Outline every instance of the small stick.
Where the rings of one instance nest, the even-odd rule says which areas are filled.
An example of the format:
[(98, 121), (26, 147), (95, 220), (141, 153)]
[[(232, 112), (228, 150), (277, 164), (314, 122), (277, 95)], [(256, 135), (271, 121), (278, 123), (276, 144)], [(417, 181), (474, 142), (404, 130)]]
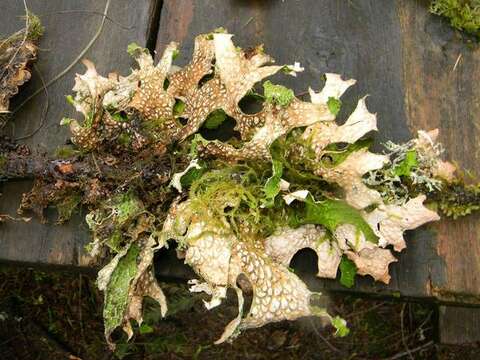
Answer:
[(314, 331), (319, 338), (333, 351), (337, 353), (343, 353), (343, 352), (330, 343), (318, 330), (315, 325), (312, 319), (310, 317), (309, 320)]
[[(80, 61), (87, 52), (99, 37), (103, 29), (110, 4), (111, 0), (107, 0), (103, 14), (102, 20), (99, 27), (97, 31), (93, 37), (87, 45), (74, 60), (70, 65), (68, 65), (65, 69), (52, 79), (44, 86), (48, 87), (64, 76), (66, 74), (75, 66), (78, 61)], [(17, 113), (22, 107), (37, 95), (44, 89), (42, 88), (38, 89), (31, 95), (20, 104), (13, 112), (13, 114)]]
[(453, 68), (452, 71), (453, 72), (455, 71), (461, 59), (462, 55), (462, 53), (460, 53), (459, 56), (458, 56)]
[(11, 57), (9, 61), (4, 68), (0, 76), (1, 79), (5, 73), (5, 72), (14, 60), (18, 53), (25, 43), (27, 39), (28, 35), (29, 25), (30, 27), (30, 21), (27, 4), (26, 5), (26, 0), (23, 0), (24, 7), (25, 11), (25, 18), (26, 16), (25, 23), (25, 31), (24, 36), (21, 43), (20, 44), (16, 49), (14, 53)]
[(128, 26), (124, 25), (110, 17), (105, 15), (104, 13), (98, 11), (82, 10), (62, 10), (60, 11), (51, 12), (47, 13), (38, 15), (40, 17), (41, 17), (58, 14), (82, 13), (84, 13), (103, 16), (108, 20), (121, 28), (126, 30), (130, 30), (134, 28), (134, 26)]
[(427, 348), (433, 345), (434, 343), (434, 341), (432, 340), (427, 343), (410, 350), (409, 352), (404, 352), (398, 353), (395, 355), (391, 357), (384, 359), (385, 360), (394, 360), (399, 359), (407, 355), (410, 355), (411, 357), (411, 354)]
[(412, 356), (407, 344), (405, 336), (404, 327), (404, 312), (406, 305), (406, 303), (404, 303), (400, 314), (401, 328), (402, 342), (410, 359), (414, 360), (413, 356)]

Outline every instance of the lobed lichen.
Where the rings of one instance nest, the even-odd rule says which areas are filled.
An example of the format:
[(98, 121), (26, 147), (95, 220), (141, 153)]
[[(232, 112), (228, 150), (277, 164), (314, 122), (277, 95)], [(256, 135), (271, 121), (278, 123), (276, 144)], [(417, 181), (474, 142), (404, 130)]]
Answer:
[[(133, 333), (131, 319), (141, 324), (143, 296), (150, 296), (158, 301), (166, 313), (166, 300), (153, 275), (153, 253), (172, 242), (177, 242), (179, 253), (199, 277), (191, 280), (191, 292), (203, 292), (212, 297), (204, 304), (210, 309), (220, 304), (230, 287), (238, 296), (239, 314), (229, 324), (217, 343), (232, 339), (242, 330), (278, 321), (313, 315), (327, 317), (339, 336), (347, 335), (346, 322), (314, 304), (317, 296), (288, 268), (292, 257), (302, 248), (311, 248), (318, 254), (318, 277), (335, 278), (340, 266), (342, 283), (352, 287), (355, 274), (372, 276), (376, 280), (389, 283), (389, 264), (397, 260), (391, 252), (405, 249), (404, 232), (440, 218), (423, 203), (436, 201), (447, 214), (461, 215), (478, 208), (478, 189), (462, 186), (455, 174), (454, 165), (441, 160), (442, 148), (435, 140), (439, 132), (419, 132), (417, 138), (404, 144), (387, 143), (383, 155), (370, 152), (370, 134), (378, 129), (376, 115), (368, 111), (365, 97), (359, 100), (355, 110), (341, 126), (334, 121), (342, 105), (340, 97), (356, 80), (344, 80), (337, 74), (326, 74), (324, 88), (318, 93), (309, 88), (310, 102), (300, 99), (288, 88), (265, 81), (262, 95), (255, 92), (253, 86), (279, 71), (289, 76), (303, 70), (299, 64), (278, 67), (260, 46), (244, 52), (233, 44), (232, 35), (221, 30), (196, 37), (192, 61), (182, 68), (171, 67), (177, 51), (177, 43), (169, 43), (157, 65), (146, 50), (133, 43), (127, 50), (138, 61), (138, 67), (127, 76), (112, 74), (107, 78), (99, 75), (91, 62), (85, 61), (87, 72), (76, 77), (73, 96), (66, 98), (84, 117), (61, 121), (71, 129), (74, 147), (59, 149), (57, 155), (63, 158), (47, 160), (47, 170), (38, 174), (34, 189), (23, 197), (22, 210), (32, 209), (41, 215), (45, 206), (56, 206), (62, 221), (69, 217), (75, 207), (83, 205), (89, 210), (86, 220), (94, 236), (88, 250), (92, 257), (108, 256), (112, 260), (99, 272), (98, 285), (105, 293), (105, 334), (112, 347), (111, 332), (121, 326), (130, 338)], [(239, 104), (253, 97), (263, 103), (261, 109), (255, 114), (245, 114)], [(251, 309), (244, 315), (243, 291), (254, 290)], [(249, 282), (236, 282), (245, 275)], [(468, 195), (458, 197), (462, 190)]]

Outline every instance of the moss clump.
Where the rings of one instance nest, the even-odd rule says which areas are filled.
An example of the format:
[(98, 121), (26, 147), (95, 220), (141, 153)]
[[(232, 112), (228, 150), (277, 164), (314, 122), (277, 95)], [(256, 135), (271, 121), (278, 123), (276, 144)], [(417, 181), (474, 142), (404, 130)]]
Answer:
[(265, 99), (267, 103), (277, 104), (284, 107), (288, 106), (295, 98), (293, 90), (287, 88), (281, 85), (276, 85), (267, 80), (263, 85), (264, 89), (264, 93)]
[(461, 182), (457, 182), (446, 185), (443, 191), (439, 192), (436, 196), (439, 209), (446, 215), (455, 219), (459, 217), (468, 215), (475, 211), (480, 210), (480, 184), (472, 185), (466, 185)]
[(337, 99), (333, 97), (329, 97), (328, 102), (327, 100), (327, 105), (330, 111), (333, 115), (337, 116), (341, 109), (342, 104), (341, 100)]
[(80, 151), (73, 148), (69, 146), (61, 146), (56, 149), (54, 155), (56, 158), (63, 159), (68, 159), (78, 155), (81, 153)]
[(437, 15), (443, 16), (449, 19), (451, 25), (455, 28), (480, 37), (480, 0), (432, 0), (430, 7), (430, 11)]
[(28, 17), (27, 39), (31, 41), (37, 41), (44, 33), (44, 28), (40, 21), (40, 19), (36, 15), (29, 11), (26, 16)]
[(262, 189), (261, 182), (253, 170), (245, 166), (234, 166), (208, 172), (192, 183), (189, 196), (192, 202), (192, 208), (196, 212), (202, 214), (208, 214), (212, 220), (222, 224), (224, 219), (229, 223), (236, 232), (242, 232), (248, 228), (251, 230), (256, 225), (260, 226), (260, 222), (261, 218), (260, 209), (262, 194)]
[(5, 166), (7, 162), (7, 159), (5, 155), (1, 154), (0, 155), (0, 175), (2, 172), (2, 170)]
[(72, 194), (61, 199), (61, 200), (57, 205), (58, 216), (57, 223), (62, 223), (70, 219), (72, 215), (74, 210), (80, 205), (82, 199), (80, 194)]

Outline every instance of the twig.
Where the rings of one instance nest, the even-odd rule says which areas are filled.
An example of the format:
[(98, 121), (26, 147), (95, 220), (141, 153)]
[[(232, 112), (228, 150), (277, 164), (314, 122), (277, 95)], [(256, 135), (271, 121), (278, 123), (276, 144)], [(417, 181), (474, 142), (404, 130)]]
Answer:
[(253, 16), (251, 17), (247, 20), (243, 26), (244, 27), (246, 27), (253, 19), (254, 21), (254, 17)]
[(433, 339), (432, 341), (427, 342), (427, 343), (412, 349), (408, 352), (401, 352), (396, 354), (391, 357), (384, 359), (385, 360), (394, 360), (399, 359), (407, 355), (410, 355), (414, 353), (427, 348), (433, 345), (434, 343)]
[[(73, 353), (72, 349), (71, 349), (65, 344), (56, 339), (51, 333), (40, 324), (34, 320), (30, 318), (29, 324), (34, 330), (37, 334), (41, 336), (60, 353), (68, 359), (73, 357), (79, 359)], [(26, 343), (28, 343), (27, 339), (25, 337)]]
[(38, 69), (35, 64), (33, 66), (35, 71), (36, 71), (42, 83), (43, 88), (45, 93), (46, 102), (43, 110), (42, 113), (39, 126), (32, 132), (29, 134), (15, 139), (15, 141), (23, 140), (31, 137), (34, 135), (44, 126), (46, 118), (48, 113), (49, 107), (49, 96), (46, 84), (45, 83), (44, 79), (41, 73)]
[(79, 311), (79, 318), (81, 334), (82, 338), (82, 342), (86, 345), (84, 330), (83, 318), (82, 307), (82, 274), (79, 274), (79, 292), (78, 297), (79, 297), (78, 301)]
[(316, 335), (333, 351), (337, 353), (343, 354), (343, 352), (330, 343), (318, 330), (315, 325), (312, 319), (310, 317), (309, 319), (310, 323)]
[[(46, 83), (45, 87), (48, 87), (64, 76), (66, 74), (75, 66), (78, 61), (80, 61), (87, 52), (99, 37), (103, 29), (110, 4), (111, 0), (106, 0), (105, 8), (103, 14), (102, 20), (99, 27), (97, 31), (90, 41), (87, 45), (74, 60), (70, 65), (68, 65), (65, 69), (52, 79)], [(42, 91), (42, 88), (38, 89), (20, 104), (13, 112), (13, 114), (17, 113), (22, 107)]]
[(355, 312), (351, 312), (351, 313), (344, 316), (342, 316), (346, 319), (350, 318), (357, 315), (369, 312), (377, 308), (381, 307), (387, 303), (385, 302), (381, 302), (367, 309), (360, 310)]
[(400, 312), (401, 329), (402, 343), (406, 350), (406, 352), (408, 355), (410, 359), (414, 360), (413, 356), (412, 356), (407, 344), (406, 337), (405, 339), (404, 324), (404, 312), (406, 305), (406, 303), (404, 303), (402, 307), (401, 314)]
[(18, 53), (25, 43), (27, 39), (28, 35), (28, 31), (30, 24), (30, 18), (28, 12), (28, 8), (26, 2), (26, 0), (23, 0), (24, 7), (25, 11), (25, 17), (26, 17), (25, 21), (25, 25), (24, 36), (21, 43), (20, 44), (16, 49), (14, 53), (11, 57), (9, 61), (4, 68), (1, 74), (0, 73), (0, 78), (2, 78), (5, 72), (14, 60)]
[(62, 10), (60, 11), (50, 12), (45, 14), (37, 15), (37, 16), (41, 17), (53, 15), (58, 14), (80, 13), (84, 13), (98, 15), (103, 16), (108, 20), (121, 28), (126, 30), (130, 30), (134, 28), (134, 26), (128, 26), (124, 25), (110, 17), (99, 11), (83, 10)]
[(458, 56), (453, 68), (452, 71), (453, 72), (455, 71), (461, 59), (462, 55), (462, 53), (460, 53), (459, 56)]

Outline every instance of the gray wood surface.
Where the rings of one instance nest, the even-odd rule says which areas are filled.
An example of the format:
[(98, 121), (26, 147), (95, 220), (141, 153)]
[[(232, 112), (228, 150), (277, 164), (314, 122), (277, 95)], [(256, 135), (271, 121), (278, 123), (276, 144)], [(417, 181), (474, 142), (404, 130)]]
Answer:
[[(103, 13), (106, 1), (84, 0), (80, 1), (68, 0), (28, 0), (27, 4), (30, 10), (40, 16), (46, 31), (40, 42), (37, 66), (45, 81), (50, 80), (69, 65), (89, 42), (97, 30), (102, 18), (98, 13)], [(35, 218), (29, 224), (9, 223), (0, 225), (0, 259), (5, 260), (37, 263), (71, 265), (86, 265), (86, 260), (83, 250), (84, 245), (89, 241), (89, 235), (82, 215), (77, 215), (70, 223), (60, 226), (40, 224)], [(126, 52), (127, 45), (133, 41), (145, 46), (152, 28), (156, 25), (153, 21), (157, 1), (153, 0), (112, 0), (108, 14), (110, 18), (121, 24), (121, 26), (107, 20), (100, 36), (85, 56), (95, 62), (98, 72), (105, 74), (113, 70), (125, 74), (133, 64)], [(65, 143), (68, 138), (68, 129), (58, 124), (63, 116), (75, 116), (75, 110), (65, 102), (65, 95), (70, 94), (74, 83), (74, 76), (76, 72), (84, 73), (84, 67), (80, 62), (60, 80), (48, 88), (49, 98), (49, 110), (43, 127), (32, 137), (23, 141), (35, 151), (48, 152)], [(39, 126), (46, 99), (42, 92), (21, 109), (15, 117), (15, 121), (7, 130), (15, 138), (29, 134)], [(25, 14), (22, 0), (1, 0), (0, 5), (0, 34), (7, 35), (24, 27), (24, 21), (19, 17)], [(13, 183), (1, 184), (0, 213), (8, 213), (14, 215), (21, 199), (21, 194), (31, 188), (31, 182), (25, 181)], [(40, 76), (34, 72), (31, 80), (12, 101), (11, 109), (15, 109), (26, 97), (41, 86)], [(60, 13), (71, 10), (78, 12)]]

